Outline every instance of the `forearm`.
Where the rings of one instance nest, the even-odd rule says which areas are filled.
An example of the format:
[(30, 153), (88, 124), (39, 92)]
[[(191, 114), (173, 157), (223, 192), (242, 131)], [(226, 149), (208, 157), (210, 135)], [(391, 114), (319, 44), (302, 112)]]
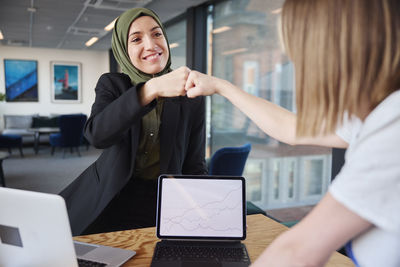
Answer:
[(285, 266), (323, 266), (328, 260), (332, 253), (342, 246), (349, 240), (370, 228), (372, 224), (351, 211), (334, 199), (330, 193), (328, 193), (313, 210), (299, 223), (272, 242), (272, 243), (261, 255), (257, 260), (252, 267), (267, 266), (272, 266), (276, 267)]
[(328, 147), (347, 148), (348, 144), (342, 139), (334, 133), (329, 135), (313, 136), (304, 136), (300, 137), (296, 135), (297, 115), (269, 101), (250, 94), (244, 91), (224, 80), (218, 79), (217, 85), (217, 92), (226, 98), (243, 112), (261, 129), (270, 136), (282, 142), (292, 145), (315, 145)]
[(335, 134), (305, 137), (298, 137), (296, 133), (297, 115), (273, 103), (261, 98), (251, 95), (235, 86), (227, 81), (215, 77), (192, 71), (188, 78), (185, 87), (188, 97), (192, 98), (201, 95), (210, 95), (217, 93), (223, 96), (243, 112), (261, 129), (270, 136), (282, 142), (293, 145), (317, 145), (331, 147), (339, 147), (344, 148), (349, 145)]
[(190, 71), (187, 67), (183, 66), (167, 74), (157, 77), (155, 77), (147, 81), (142, 88), (138, 91), (139, 103), (143, 106), (147, 105), (159, 97), (173, 97), (182, 96), (186, 94), (185, 85), (188, 75)]
[(282, 142), (293, 145), (298, 144), (298, 140), (296, 140), (296, 115), (293, 113), (271, 102), (247, 93), (239, 88), (224, 80), (218, 79), (217, 84), (217, 92), (228, 99), (231, 103), (237, 107), (243, 112), (261, 129), (270, 136)]
[(286, 232), (277, 237), (273, 242), (257, 259), (250, 267), (263, 267), (268, 266), (281, 267), (285, 266), (296, 267), (314, 267), (323, 266), (323, 264), (312, 263), (308, 258), (308, 256), (315, 253), (314, 251), (308, 251), (304, 246), (304, 240), (301, 240), (299, 235), (294, 234), (291, 232)]
[(152, 102), (152, 101), (158, 97), (158, 94), (156, 86), (154, 83), (155, 83), (155, 79), (151, 79), (145, 83), (138, 91), (138, 96), (139, 102), (141, 106), (145, 106)]

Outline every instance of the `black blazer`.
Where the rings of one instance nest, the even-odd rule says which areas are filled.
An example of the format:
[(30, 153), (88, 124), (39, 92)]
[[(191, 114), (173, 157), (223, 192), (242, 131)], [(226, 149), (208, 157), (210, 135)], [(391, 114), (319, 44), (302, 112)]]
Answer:
[[(97, 148), (104, 149), (100, 157), (66, 188), (59, 194), (65, 198), (73, 235), (78, 235), (98, 216), (114, 196), (125, 186), (129, 179), (134, 178), (135, 156), (138, 148), (141, 126), (141, 118), (156, 106), (156, 100), (144, 107), (140, 105), (136, 91), (144, 84), (132, 85), (128, 76), (120, 73), (108, 73), (101, 76), (96, 87), (96, 98), (92, 108), (91, 114), (85, 126), (85, 136), (91, 144)], [(203, 174), (207, 173), (205, 162), (205, 106), (203, 97), (192, 99), (185, 97), (178, 97), (174, 98), (166, 98), (163, 107), (160, 130), (160, 174)]]

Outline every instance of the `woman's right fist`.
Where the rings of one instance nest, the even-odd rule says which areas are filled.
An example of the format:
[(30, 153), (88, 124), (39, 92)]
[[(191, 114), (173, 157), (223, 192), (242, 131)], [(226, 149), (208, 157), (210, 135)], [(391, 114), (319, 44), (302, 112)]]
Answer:
[(156, 92), (156, 97), (173, 97), (186, 95), (185, 85), (190, 72), (190, 68), (183, 66), (167, 74), (152, 79), (148, 81)]

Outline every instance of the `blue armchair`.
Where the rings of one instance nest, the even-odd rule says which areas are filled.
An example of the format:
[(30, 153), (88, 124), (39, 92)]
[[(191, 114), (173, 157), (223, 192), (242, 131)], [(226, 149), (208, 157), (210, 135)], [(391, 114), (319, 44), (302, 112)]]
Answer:
[(223, 175), (242, 176), (243, 172), (248, 155), (251, 149), (251, 145), (252, 144), (248, 143), (243, 146), (239, 147), (225, 147), (220, 149), (215, 152), (211, 159), (209, 163), (209, 174), (214, 175)]
[(55, 147), (63, 147), (63, 157), (65, 157), (65, 151), (69, 147), (72, 154), (74, 147), (80, 157), (79, 147), (82, 143), (83, 137), (83, 129), (87, 119), (87, 116), (83, 114), (72, 114), (70, 115), (61, 115), (59, 118), (60, 133), (51, 134), (49, 140), (52, 147), (51, 155), (55, 154), (54, 153)]

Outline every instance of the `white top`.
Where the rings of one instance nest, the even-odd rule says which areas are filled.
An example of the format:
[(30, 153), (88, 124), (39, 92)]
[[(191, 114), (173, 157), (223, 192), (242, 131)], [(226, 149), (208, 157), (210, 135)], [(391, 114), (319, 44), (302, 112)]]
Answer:
[(333, 182), (329, 190), (335, 199), (352, 211), (375, 225), (372, 229), (352, 240), (351, 246), (356, 265), (363, 267), (375, 266), (396, 267), (400, 266), (400, 91), (396, 91), (389, 96), (374, 109), (362, 123), (359, 119), (354, 118), (344, 123), (343, 127), (337, 131), (338, 135), (349, 144), (345, 157), (345, 164)]

